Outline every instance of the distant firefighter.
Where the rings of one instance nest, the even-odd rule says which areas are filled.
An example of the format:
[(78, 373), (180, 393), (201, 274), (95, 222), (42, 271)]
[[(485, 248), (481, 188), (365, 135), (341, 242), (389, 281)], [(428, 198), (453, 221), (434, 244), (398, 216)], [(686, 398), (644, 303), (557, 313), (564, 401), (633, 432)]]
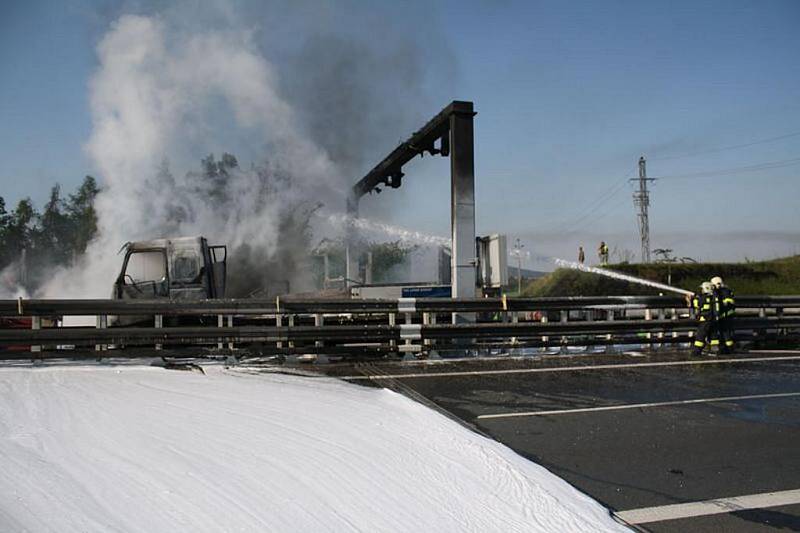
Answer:
[(601, 265), (608, 265), (609, 259), (609, 249), (607, 244), (602, 240), (598, 248), (598, 256), (600, 260)]
[(698, 321), (698, 325), (695, 331), (693, 347), (693, 355), (697, 356), (701, 355), (705, 347), (717, 338), (717, 329), (714, 300), (714, 286), (709, 282), (702, 282), (700, 293), (693, 296), (691, 303)]
[(715, 275), (710, 281), (713, 287), (714, 297), (715, 314), (717, 318), (719, 339), (719, 349), (720, 353), (731, 353), (734, 347), (733, 328), (733, 319), (735, 312), (735, 299), (733, 290), (725, 285), (721, 277)]
[(585, 254), (584, 250), (582, 246), (579, 246), (578, 257), (578, 261), (580, 264), (584, 264), (585, 260)]

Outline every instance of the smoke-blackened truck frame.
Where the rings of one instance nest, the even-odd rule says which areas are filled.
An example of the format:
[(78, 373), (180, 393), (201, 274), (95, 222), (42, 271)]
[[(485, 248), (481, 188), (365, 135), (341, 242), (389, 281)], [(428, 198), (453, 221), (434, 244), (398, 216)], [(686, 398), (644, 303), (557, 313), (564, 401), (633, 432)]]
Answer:
[(191, 237), (169, 238), (126, 243), (124, 247), (126, 251), (121, 270), (114, 284), (112, 298), (125, 300), (130, 299), (152, 299), (165, 298), (175, 300), (191, 300), (224, 298), (226, 285), (226, 271), (227, 249), (225, 245), (209, 245), (206, 238), (201, 236)]

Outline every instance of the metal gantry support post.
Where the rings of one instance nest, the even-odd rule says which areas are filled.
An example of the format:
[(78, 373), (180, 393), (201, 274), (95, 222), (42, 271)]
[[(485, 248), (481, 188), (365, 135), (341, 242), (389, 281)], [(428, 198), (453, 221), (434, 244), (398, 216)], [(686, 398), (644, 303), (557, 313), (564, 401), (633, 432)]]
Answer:
[(358, 274), (358, 247), (359, 239), (356, 224), (356, 220), (359, 215), (359, 198), (357, 194), (351, 192), (346, 199), (345, 245), (345, 287), (349, 289), (356, 283)]
[[(451, 227), (452, 249), (451, 263), (452, 273), (451, 277), (452, 287), (451, 294), (453, 298), (474, 298), (476, 293), (475, 201), (474, 186), (474, 135), (473, 118), (475, 113), (471, 102), (454, 102), (453, 111), (450, 116), (451, 180)], [(474, 314), (453, 313), (453, 322), (460, 320), (474, 321)]]

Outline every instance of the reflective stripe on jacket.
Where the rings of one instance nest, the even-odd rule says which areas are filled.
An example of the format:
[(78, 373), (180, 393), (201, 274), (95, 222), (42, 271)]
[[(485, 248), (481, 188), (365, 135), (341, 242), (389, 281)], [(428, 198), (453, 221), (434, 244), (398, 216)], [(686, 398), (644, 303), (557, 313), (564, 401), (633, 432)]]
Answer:
[(715, 299), (715, 310), (718, 317), (721, 318), (732, 317), (735, 313), (735, 299), (733, 290), (725, 286), (715, 289), (714, 295)]
[(698, 294), (693, 297), (692, 302), (692, 306), (695, 311), (697, 316), (700, 321), (710, 320), (714, 318), (714, 298), (712, 294)]

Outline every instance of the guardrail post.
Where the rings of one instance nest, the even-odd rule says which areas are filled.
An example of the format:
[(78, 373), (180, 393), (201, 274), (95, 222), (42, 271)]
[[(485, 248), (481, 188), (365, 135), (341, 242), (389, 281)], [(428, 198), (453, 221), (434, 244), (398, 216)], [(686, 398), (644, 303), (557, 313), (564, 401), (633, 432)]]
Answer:
[[(511, 322), (515, 324), (519, 322), (519, 318), (518, 311), (511, 311)], [(518, 337), (514, 336), (515, 337), (511, 337), (510, 342), (513, 344), (517, 344), (518, 340)]]
[[(158, 314), (154, 316), (154, 326), (157, 330), (163, 327), (163, 315), (158, 315)], [(160, 343), (156, 343), (155, 346), (155, 350), (161, 350), (162, 348), (162, 344)]]
[[(437, 324), (437, 312), (436, 314), (435, 312), (430, 314), (430, 324), (433, 325)], [(428, 339), (429, 345), (432, 346), (436, 344), (436, 343), (435, 339)]]
[[(396, 325), (396, 313), (390, 312), (388, 315), (388, 322), (390, 327), (395, 327)], [(390, 339), (390, 343), (389, 341), (390, 347), (394, 350), (396, 350), (397, 346), (396, 340), (392, 339)]]
[[(560, 310), (560, 323), (567, 323), (569, 318), (569, 310)], [(561, 345), (560, 347), (560, 351), (562, 354), (567, 352), (566, 347), (568, 340), (567, 336), (562, 336), (560, 340)]]
[[(652, 319), (652, 310), (646, 307), (645, 312), (645, 321), (651, 321)], [(652, 339), (652, 335), (650, 331), (645, 332), (645, 338), (649, 341), (653, 340)], [(646, 345), (648, 346), (648, 350), (652, 350), (653, 346), (652, 342), (650, 342)]]
[[(37, 330), (41, 329), (41, 317), (37, 316), (32, 316), (31, 323), (31, 330)], [(33, 345), (29, 348), (31, 352), (41, 352), (43, 346), (39, 345)]]
[[(678, 320), (679, 318), (679, 313), (678, 313), (676, 308), (672, 308), (671, 311), (671, 320)], [(673, 327), (672, 335), (673, 339), (678, 337), (678, 332)]]
[[(547, 315), (547, 311), (545, 310), (542, 314), (542, 315), (540, 319), (540, 323), (544, 324), (548, 323), (549, 320)], [(549, 342), (549, 336), (542, 336), (541, 340), (544, 344), (545, 343)]]
[[(753, 333), (755, 337), (767, 337), (767, 328), (761, 328), (754, 331)], [(767, 315), (766, 308), (764, 307), (760, 307), (758, 313), (758, 317), (764, 319)]]
[[(276, 314), (276, 327), (280, 328), (281, 326), (282, 328), (282, 315), (280, 314)], [(279, 341), (276, 342), (276, 348), (281, 349), (283, 346), (283, 342), (279, 340)], [(327, 261), (327, 255), (326, 257), (325, 255), (326, 259)]]
[[(96, 329), (107, 329), (107, 315), (96, 315)], [(95, 351), (104, 351), (108, 349), (108, 344), (95, 344)]]
[[(665, 320), (665, 315), (666, 317), (665, 311), (663, 308), (659, 308), (657, 312), (658, 314), (658, 320), (661, 321)], [(663, 344), (664, 332), (665, 331), (661, 330), (657, 333), (657, 338), (661, 341), (659, 344), (659, 348), (663, 348)]]
[[(291, 314), (288, 317), (288, 327), (290, 332), (292, 327), (294, 327), (295, 323), (295, 315)], [(288, 344), (289, 348), (293, 348), (296, 346), (295, 345), (294, 341), (289, 341)], [(288, 334), (287, 332), (287, 336), (288, 338)]]
[[(233, 328), (233, 315), (227, 315), (227, 327), (229, 328)], [(228, 350), (233, 350), (234, 348), (234, 343), (232, 339), (233, 338), (230, 338), (228, 344)]]
[[(431, 313), (425, 312), (422, 315), (422, 321), (423, 325), (429, 325), (430, 323), (431, 317)], [(430, 339), (424, 339), (423, 341), (423, 345), (427, 347), (430, 346), (431, 342)]]
[[(324, 324), (324, 315), (318, 313), (314, 315), (315, 325), (317, 327), (322, 327)], [(315, 346), (319, 347), (323, 346), (323, 342), (321, 340), (317, 340), (316, 342), (315, 340)]]
[[(606, 345), (606, 353), (614, 353), (615, 351), (612, 343), (611, 342), (613, 339), (613, 335), (614, 334), (610, 333), (606, 335), (606, 340), (610, 342)], [(606, 319), (608, 322), (612, 322), (615, 320), (613, 308), (606, 311)]]
[[(217, 327), (219, 328), (223, 328), (224, 326), (224, 318), (221, 314), (217, 316)], [(220, 350), (224, 349), (223, 348), (223, 343), (222, 338), (221, 336), (218, 340), (217, 347)]]
[[(406, 312), (407, 313), (404, 313), (405, 317), (405, 321), (404, 319), (406, 325), (410, 325), (413, 323), (412, 319), (412, 315), (410, 312)], [(406, 338), (405, 340), (405, 344), (406, 346), (410, 346), (412, 344), (412, 340), (410, 338)]]

